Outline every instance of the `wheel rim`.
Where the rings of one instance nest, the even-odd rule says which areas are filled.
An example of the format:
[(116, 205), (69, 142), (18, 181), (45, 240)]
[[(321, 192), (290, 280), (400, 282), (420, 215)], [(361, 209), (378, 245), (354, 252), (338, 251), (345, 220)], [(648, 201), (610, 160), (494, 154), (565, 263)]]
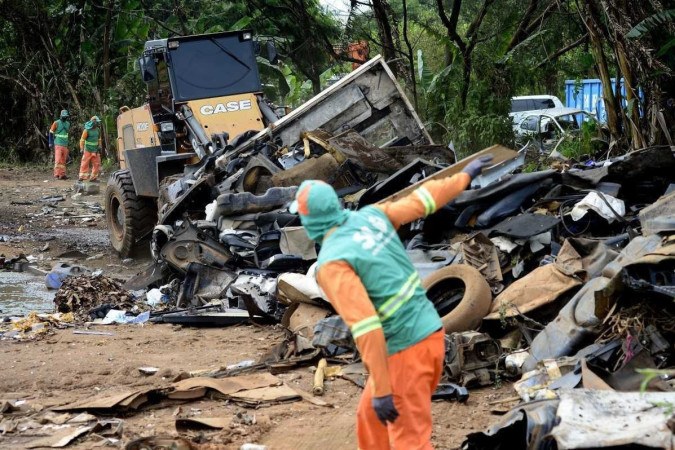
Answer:
[(110, 201), (111, 223), (110, 229), (113, 234), (114, 238), (118, 241), (122, 241), (124, 234), (124, 227), (125, 219), (124, 208), (122, 208), (121, 204), (117, 196), (113, 196)]

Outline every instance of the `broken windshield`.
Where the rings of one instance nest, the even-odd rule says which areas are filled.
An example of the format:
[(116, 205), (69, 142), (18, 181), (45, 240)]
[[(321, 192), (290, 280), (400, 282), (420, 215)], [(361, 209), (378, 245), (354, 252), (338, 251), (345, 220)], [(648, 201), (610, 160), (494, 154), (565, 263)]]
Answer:
[(169, 67), (174, 100), (179, 102), (197, 99), (218, 97), (250, 92), (261, 92), (261, 87), (252, 39), (243, 39), (244, 32), (217, 36), (201, 36), (171, 39), (168, 41)]

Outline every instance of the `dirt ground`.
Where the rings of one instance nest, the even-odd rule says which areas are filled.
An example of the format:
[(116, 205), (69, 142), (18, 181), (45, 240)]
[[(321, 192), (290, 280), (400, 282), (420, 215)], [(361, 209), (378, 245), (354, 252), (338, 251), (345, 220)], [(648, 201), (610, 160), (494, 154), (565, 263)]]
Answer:
[[(217, 368), (258, 357), (284, 338), (283, 330), (277, 326), (244, 325), (226, 328), (189, 328), (177, 326), (148, 324), (100, 327), (94, 329), (112, 333), (112, 336), (79, 335), (68, 329), (34, 342), (0, 341), (0, 400), (25, 400), (31, 405), (45, 408), (95, 396), (138, 388), (167, 386), (181, 372)], [(120, 418), (124, 420), (123, 443), (139, 437), (162, 435), (178, 435), (174, 423), (177, 417), (255, 417), (255, 421), (236, 419), (230, 428), (219, 431), (181, 433), (204, 449), (236, 449), (244, 443), (266, 444), (270, 449), (356, 449), (355, 411), (361, 389), (343, 378), (327, 382), (323, 399), (333, 407), (320, 407), (305, 401), (281, 404), (255, 409), (220, 400), (206, 399), (147, 409)], [(140, 259), (122, 262), (109, 248), (103, 217), (90, 221), (78, 201), (103, 203), (104, 180), (101, 184), (101, 194), (72, 201), (74, 180), (54, 181), (49, 170), (0, 169), (0, 242), (0, 255), (11, 257), (22, 253), (37, 257), (39, 266), (47, 270), (67, 252), (78, 257), (70, 260), (90, 267), (103, 269), (106, 274), (128, 278), (144, 267), (148, 260)], [(500, 387), (471, 390), (468, 402), (464, 404), (442, 401), (433, 403), (434, 428), (432, 441), (437, 449), (457, 449), (468, 433), (483, 430), (498, 418), (495, 413), (503, 412), (516, 402), (503, 401), (515, 395), (508, 384)], [(313, 376), (309, 367), (302, 367), (279, 375), (289, 386), (310, 392)], [(10, 434), (0, 435), (0, 448), (24, 448), (34, 438)], [(63, 195), (67, 199), (49, 212), (39, 200), (46, 195)], [(99, 441), (95, 436), (86, 436), (67, 448), (88, 449)], [(160, 369), (155, 375), (143, 376), (137, 368), (151, 365)], [(73, 213), (68, 218), (58, 214), (65, 210)]]

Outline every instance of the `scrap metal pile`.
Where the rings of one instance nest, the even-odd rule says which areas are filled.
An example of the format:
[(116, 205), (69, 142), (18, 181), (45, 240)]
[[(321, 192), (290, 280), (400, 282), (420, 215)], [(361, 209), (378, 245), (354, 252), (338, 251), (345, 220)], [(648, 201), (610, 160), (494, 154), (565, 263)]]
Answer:
[[(670, 147), (653, 147), (611, 159), (557, 170), (523, 171), (525, 155), (497, 145), (455, 164), (453, 152), (433, 144), (384, 63), (376, 59), (278, 122), (274, 127), (232, 143), (225, 151), (208, 157), (183, 176), (170, 178), (160, 187), (160, 220), (152, 235), (153, 266), (127, 283), (129, 289), (149, 288), (148, 296), (164, 310), (153, 314), (152, 321), (198, 325), (226, 325), (254, 319), (281, 323), (289, 330), (289, 340), (250, 368), (278, 368), (335, 356), (352, 346), (347, 329), (335, 314), (314, 280), (313, 271), (318, 248), (308, 239), (296, 215), (287, 212), (299, 184), (305, 179), (321, 179), (333, 185), (348, 209), (393, 200), (413, 191), (419, 180), (455, 175), (475, 156), (494, 154), (494, 165), (473, 181), (472, 186), (435, 214), (401, 229), (399, 233), (449, 334), (445, 379), (458, 385), (444, 384), (436, 397), (466, 398), (465, 387), (488, 385), (506, 377), (521, 378), (513, 385), (523, 402), (547, 399), (548, 416), (526, 402), (502, 426), (523, 442), (522, 448), (539, 448), (548, 431), (568, 448), (578, 448), (563, 436), (576, 426), (568, 403), (613, 404), (612, 390), (637, 390), (650, 373), (646, 388), (673, 391), (675, 326), (675, 228), (674, 157)], [(465, 448), (498, 448), (500, 428), (470, 437)], [(610, 445), (653, 444), (647, 431), (611, 440)], [(590, 391), (556, 394), (558, 390), (577, 387), (608, 390), (605, 394)], [(621, 397), (621, 404), (641, 405), (646, 400)], [(598, 426), (598, 416), (585, 418), (587, 427)], [(546, 416), (545, 426), (535, 421)]]
[[(500, 449), (505, 439), (516, 448), (531, 449), (548, 448), (629, 447), (673, 448), (672, 407), (675, 402), (675, 188), (673, 173), (675, 159), (669, 146), (640, 150), (593, 167), (550, 173), (534, 183), (524, 202), (516, 197), (527, 188), (511, 191), (491, 206), (483, 206), (483, 212), (472, 212), (477, 219), (516, 199), (515, 215), (493, 224), (461, 242), (458, 252), (465, 262), (479, 270), (491, 289), (479, 329), (450, 334), (447, 370), (450, 377), (466, 385), (489, 385), (497, 379), (512, 378), (520, 403), (485, 433), (469, 434), (463, 449)], [(545, 174), (515, 174), (511, 180)], [(493, 189), (503, 188), (509, 181), (498, 181)], [(452, 296), (436, 291), (440, 299)], [(640, 390), (659, 392), (639, 394)]]
[[(571, 402), (619, 403), (629, 409), (646, 401), (610, 392), (639, 389), (648, 374), (647, 390), (673, 391), (675, 331), (675, 196), (672, 183), (675, 160), (669, 147), (654, 147), (601, 163), (559, 171), (522, 172), (524, 155), (496, 146), (482, 152), (495, 154), (497, 164), (475, 180), (475, 185), (432, 216), (406, 227), (400, 234), (448, 331), (445, 381), (435, 398), (466, 399), (465, 387), (488, 385), (505, 378), (520, 379), (513, 387), (524, 403), (513, 412), (531, 430), (538, 413), (527, 413), (531, 401), (543, 399), (552, 416), (543, 429), (551, 431), (556, 419), (571, 420), (563, 406)], [(334, 313), (314, 280), (312, 264), (318, 249), (307, 238), (296, 217), (286, 211), (294, 189), (278, 185), (273, 174), (272, 185), (262, 197), (247, 193), (220, 193), (206, 217), (183, 215), (172, 228), (161, 224), (154, 233), (153, 250), (158, 262), (153, 271), (164, 275), (163, 297), (185, 311), (157, 315), (154, 321), (219, 324), (240, 322), (253, 316), (281, 322), (289, 331), (289, 340), (249, 367), (277, 370), (335, 355), (353, 347), (348, 330)], [(422, 178), (447, 176), (461, 170), (466, 161), (444, 168), (418, 159), (373, 184), (359, 184), (340, 193), (347, 206), (354, 207), (395, 199), (411, 191)], [(489, 434), (470, 435), (465, 448), (495, 448), (499, 439)], [(564, 422), (552, 431), (560, 443), (566, 430), (577, 425)], [(527, 441), (524, 435), (522, 448), (539, 448), (541, 441)], [(626, 442), (652, 442), (636, 432)], [(576, 394), (564, 390), (579, 386), (608, 392), (581, 390)], [(602, 424), (602, 416), (587, 418), (590, 427)], [(307, 167), (301, 171), (306, 179), (318, 176)], [(329, 152), (298, 164), (315, 164)], [(519, 422), (513, 419), (502, 426), (508, 428)]]

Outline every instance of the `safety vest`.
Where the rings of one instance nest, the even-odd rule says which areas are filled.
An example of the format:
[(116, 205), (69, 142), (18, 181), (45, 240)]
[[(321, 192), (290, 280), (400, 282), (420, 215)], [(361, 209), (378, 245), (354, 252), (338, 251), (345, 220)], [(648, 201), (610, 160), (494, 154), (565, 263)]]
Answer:
[(318, 267), (331, 261), (345, 261), (355, 270), (366, 290), (377, 312), (377, 317), (368, 318), (354, 324), (351, 328), (352, 334), (355, 338), (382, 325), (390, 355), (405, 349), (419, 342), (442, 327), (442, 322), (432, 303), (427, 297), (418, 274), (410, 261), (393, 225), (383, 211), (373, 206), (369, 206), (350, 214), (348, 219), (323, 241), (318, 258)]
[(68, 144), (69, 133), (70, 123), (66, 121), (60, 119), (55, 122), (57, 125), (56, 129), (54, 133), (54, 144), (61, 146), (67, 146)]
[(98, 144), (100, 134), (100, 130), (97, 128), (92, 128), (87, 130), (87, 137), (85, 140), (85, 150), (89, 152), (96, 153), (99, 149), (99, 142)]

